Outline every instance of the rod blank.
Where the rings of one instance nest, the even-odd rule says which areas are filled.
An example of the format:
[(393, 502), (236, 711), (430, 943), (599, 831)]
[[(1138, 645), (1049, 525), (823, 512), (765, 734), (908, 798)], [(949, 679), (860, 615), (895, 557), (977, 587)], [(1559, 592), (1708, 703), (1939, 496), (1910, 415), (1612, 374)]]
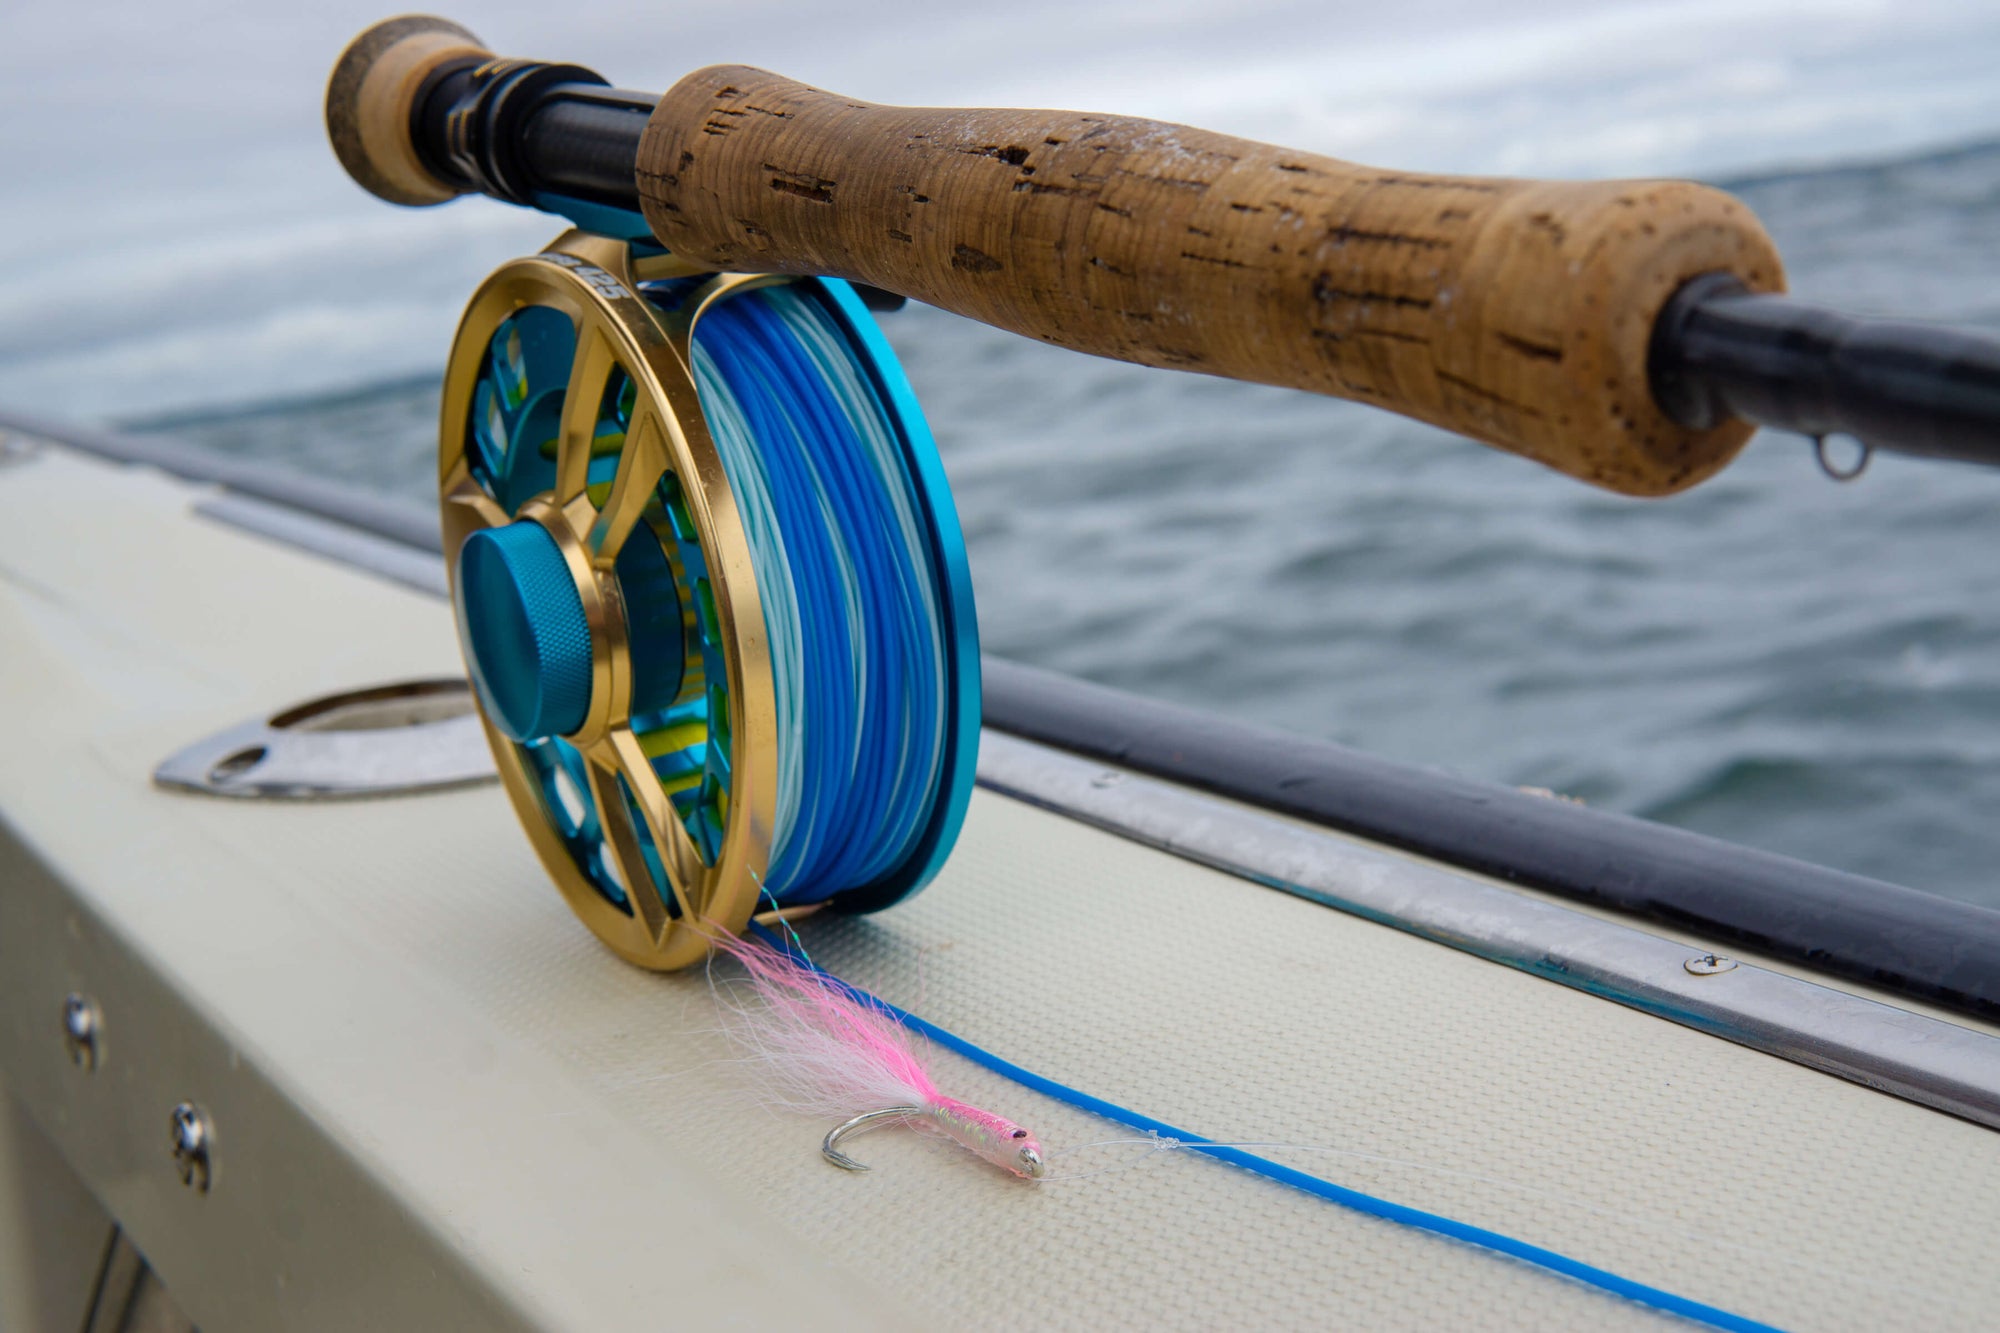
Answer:
[(2000, 466), (2000, 339), (1928, 324), (1853, 318), (1803, 302), (1748, 293), (1726, 275), (1708, 275), (1689, 284), (1669, 304), (1656, 327), (1653, 354), (1654, 392), (1669, 414), (1694, 429), (1730, 417), (1811, 436), (1849, 434), (1874, 449)]

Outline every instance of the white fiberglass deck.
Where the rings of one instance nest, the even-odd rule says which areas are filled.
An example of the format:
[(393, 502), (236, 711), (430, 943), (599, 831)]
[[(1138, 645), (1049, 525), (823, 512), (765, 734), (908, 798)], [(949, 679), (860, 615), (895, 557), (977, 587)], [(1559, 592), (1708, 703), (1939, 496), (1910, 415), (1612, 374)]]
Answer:
[[(0, 817), (0, 1077), (130, 1233), (202, 1329), (507, 1326), (653, 1328), (736, 1315), (749, 1325), (1601, 1327), (1667, 1319), (1493, 1254), (1354, 1214), (1204, 1159), (1119, 1148), (1056, 1156), (1057, 1172), (1125, 1168), (1032, 1187), (910, 1135), (882, 1132), (855, 1142), (869, 1175), (835, 1172), (816, 1153), (825, 1124), (763, 1112), (730, 1059), (702, 976), (652, 976), (615, 961), (574, 922), (534, 861), (499, 788), (350, 804), (281, 805), (170, 795), (147, 782), (157, 760), (201, 734), (331, 689), (459, 671), (448, 608), (438, 600), (190, 516), (193, 487), (49, 448), (0, 472)], [(1210, 1136), (1337, 1148), (1271, 1155), (1367, 1191), (1487, 1226), (1750, 1317), (1798, 1328), (1982, 1327), (2000, 1299), (2000, 1134), (1192, 864), (982, 790), (949, 868), (925, 894), (880, 916), (808, 925), (815, 956), (833, 969), (1034, 1070)], [(1051, 1151), (1127, 1134), (939, 1052), (936, 1073), (949, 1091), (1033, 1126)], [(167, 1107), (198, 1099), (217, 1123), (217, 1181), (206, 1198), (182, 1188), (165, 1149)], [(82, 989), (105, 1007), (106, 1062), (94, 1075), (70, 1066), (57, 1032), (62, 995)]]

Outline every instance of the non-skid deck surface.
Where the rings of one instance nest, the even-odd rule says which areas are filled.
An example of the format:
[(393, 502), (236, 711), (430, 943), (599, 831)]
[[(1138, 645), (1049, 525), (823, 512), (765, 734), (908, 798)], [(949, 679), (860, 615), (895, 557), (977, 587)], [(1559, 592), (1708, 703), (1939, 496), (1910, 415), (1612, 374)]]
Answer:
[[(329, 689), (458, 668), (444, 604), (190, 517), (185, 487), (53, 451), (0, 472), (0, 813), (348, 1150), (532, 1319), (580, 1328), (656, 1327), (742, 1308), (761, 1321), (809, 1314), (971, 1327), (1290, 1326), (1591, 1328), (1672, 1321), (1516, 1262), (1350, 1212), (1191, 1155), (1075, 1146), (1130, 1135), (939, 1052), (935, 1071), (949, 1091), (1034, 1127), (1070, 1179), (1031, 1187), (907, 1133), (881, 1132), (855, 1142), (869, 1175), (832, 1171), (815, 1151), (826, 1125), (761, 1110), (721, 1034), (705, 978), (651, 976), (615, 961), (576, 925), (541, 874), (498, 788), (338, 806), (239, 804), (162, 793), (146, 783), (156, 760), (201, 733)], [(875, 918), (809, 923), (804, 937), (821, 963), (1036, 1071), (1212, 1137), (1307, 1145), (1269, 1154), (1355, 1187), (1486, 1226), (1752, 1317), (1798, 1328), (1985, 1327), (2000, 1304), (2000, 1135), (1591, 997), (1127, 843), (982, 791), (949, 867), (924, 895)], [(210, 1200), (122, 1180), (102, 1187), (193, 1316), (213, 1333), (230, 1325), (229, 1274), (196, 1244), (197, 1207), (227, 1207), (227, 1163)]]

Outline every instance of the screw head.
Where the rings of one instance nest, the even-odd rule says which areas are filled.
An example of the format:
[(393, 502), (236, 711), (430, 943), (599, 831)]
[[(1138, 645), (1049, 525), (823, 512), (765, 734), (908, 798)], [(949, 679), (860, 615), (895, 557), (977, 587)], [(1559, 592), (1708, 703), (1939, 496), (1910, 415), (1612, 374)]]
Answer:
[(1689, 973), (1695, 975), (1712, 975), (1735, 969), (1738, 965), (1736, 960), (1710, 953), (1689, 958), (1684, 963), (1684, 969)]
[(73, 1063), (87, 1072), (94, 1071), (99, 1061), (102, 1015), (97, 1003), (86, 995), (72, 992), (65, 999), (63, 1009), (63, 1029), (65, 1045)]
[(213, 1139), (213, 1126), (205, 1110), (193, 1102), (182, 1102), (173, 1108), (170, 1119), (171, 1148), (182, 1182), (200, 1193), (208, 1192), (212, 1176), (211, 1151)]

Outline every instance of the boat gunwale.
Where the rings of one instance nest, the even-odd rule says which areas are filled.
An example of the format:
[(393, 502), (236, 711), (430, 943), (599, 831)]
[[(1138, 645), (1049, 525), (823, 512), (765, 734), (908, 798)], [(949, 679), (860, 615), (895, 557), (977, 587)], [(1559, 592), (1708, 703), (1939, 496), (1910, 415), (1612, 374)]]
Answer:
[[(1599, 909), (1655, 922), (1797, 966), (1990, 1021), (2000, 1018), (2000, 911), (1650, 822), (1367, 754), (1329, 741), (1298, 737), (1144, 698), (986, 654), (983, 718), (988, 728)], [(61, 444), (107, 459), (141, 465), (386, 540), (405, 549), (443, 555), (435, 510), (286, 469), (171, 442), (0, 411), (0, 429)], [(443, 567), (433, 581), (390, 553), (371, 563), (354, 543), (329, 541), (326, 523), (301, 523), (296, 545), (443, 596)], [(250, 523), (237, 507), (209, 502), (209, 515), (284, 542), (282, 515), (270, 510)]]

